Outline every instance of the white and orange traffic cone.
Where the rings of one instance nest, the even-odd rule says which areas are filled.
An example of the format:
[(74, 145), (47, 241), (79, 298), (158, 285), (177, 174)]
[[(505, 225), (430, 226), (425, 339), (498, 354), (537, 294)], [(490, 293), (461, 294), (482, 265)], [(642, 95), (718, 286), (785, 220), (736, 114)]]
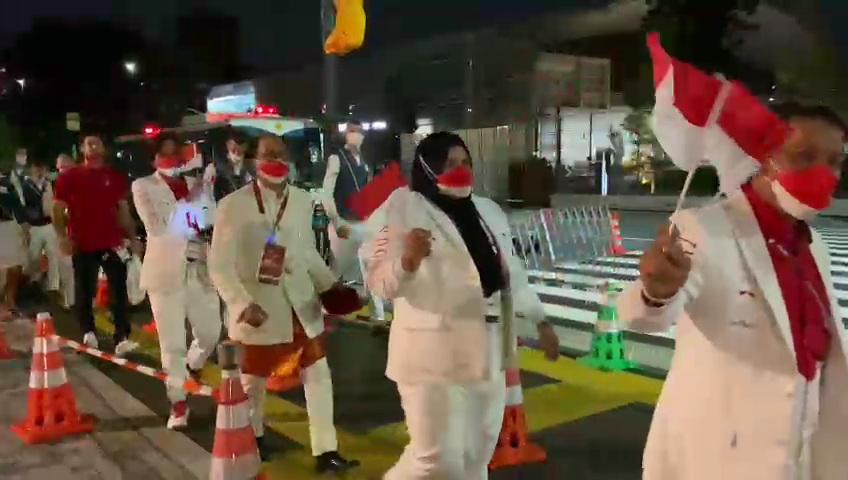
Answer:
[(222, 381), (216, 396), (218, 405), (210, 474), (210, 480), (244, 480), (261, 478), (261, 462), (253, 428), (251, 424), (248, 398), (242, 386), (237, 360), (237, 344), (231, 341), (224, 341), (218, 348), (219, 365), (222, 370)]
[(623, 247), (621, 231), (620, 232), (619, 216), (618, 212), (614, 211), (610, 213), (611, 230), (612, 234), (611, 248), (613, 255), (623, 255), (627, 253), (627, 250)]
[(143, 326), (142, 329), (144, 332), (154, 336), (158, 336), (158, 330), (157, 325), (155, 320), (154, 318), (151, 322)]
[(108, 308), (110, 300), (110, 295), (107, 277), (101, 269), (98, 278), (97, 290), (94, 302), (95, 307), (103, 309), (104, 308)]
[(65, 436), (91, 432), (94, 426), (94, 417), (82, 415), (78, 412), (74, 393), (67, 377), (50, 313), (38, 313), (37, 318), (36, 332), (34, 340), (27, 405), (28, 415), (22, 422), (12, 425), (11, 429), (27, 444), (35, 444), (56, 441)]
[(489, 465), (489, 469), (532, 463), (544, 462), (547, 457), (545, 450), (540, 446), (530, 442), (523, 404), (523, 396), (519, 368), (506, 368), (506, 404), (502, 426), (495, 451)]

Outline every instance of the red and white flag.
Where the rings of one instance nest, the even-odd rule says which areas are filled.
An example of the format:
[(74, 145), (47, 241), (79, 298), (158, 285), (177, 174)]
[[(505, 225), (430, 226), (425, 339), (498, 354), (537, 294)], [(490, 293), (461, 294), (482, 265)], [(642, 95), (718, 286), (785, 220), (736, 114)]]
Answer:
[(710, 75), (672, 57), (662, 48), (658, 33), (650, 33), (646, 42), (653, 62), (656, 101), (654, 111), (654, 133), (665, 151), (679, 168), (691, 172), (705, 161), (717, 168), (721, 192), (728, 193), (737, 189), (785, 140), (789, 132), (789, 126), (770, 111), (740, 83), (727, 81), (723, 77)]
[(367, 220), (389, 197), (396, 189), (403, 187), (407, 185), (406, 180), (400, 168), (399, 162), (391, 162), (383, 171), (378, 174), (358, 192), (355, 193), (349, 197), (347, 205), (350, 210), (362, 220)]

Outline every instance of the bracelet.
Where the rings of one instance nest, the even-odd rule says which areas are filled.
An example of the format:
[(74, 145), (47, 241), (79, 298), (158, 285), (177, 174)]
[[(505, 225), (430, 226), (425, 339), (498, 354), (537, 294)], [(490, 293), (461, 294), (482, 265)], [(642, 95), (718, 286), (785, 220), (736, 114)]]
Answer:
[(650, 307), (656, 308), (660, 308), (665, 306), (669, 303), (673, 296), (666, 299), (659, 299), (654, 297), (647, 293), (644, 288), (640, 291), (643, 302)]

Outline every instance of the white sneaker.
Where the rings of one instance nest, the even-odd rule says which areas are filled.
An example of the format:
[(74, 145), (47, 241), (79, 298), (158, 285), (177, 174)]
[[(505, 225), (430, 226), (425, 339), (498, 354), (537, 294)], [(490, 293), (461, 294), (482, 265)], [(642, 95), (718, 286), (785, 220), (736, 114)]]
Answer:
[(171, 412), (167, 424), (167, 428), (171, 430), (178, 430), (186, 428), (188, 424), (189, 415), (189, 411), (185, 401), (180, 401), (172, 405)]
[(99, 349), (99, 343), (95, 333), (93, 332), (89, 332), (84, 334), (83, 341), (82, 343), (86, 346), (93, 349)]
[(115, 355), (120, 358), (127, 354), (132, 352), (138, 348), (139, 344), (128, 339), (122, 341), (116, 345), (115, 350)]

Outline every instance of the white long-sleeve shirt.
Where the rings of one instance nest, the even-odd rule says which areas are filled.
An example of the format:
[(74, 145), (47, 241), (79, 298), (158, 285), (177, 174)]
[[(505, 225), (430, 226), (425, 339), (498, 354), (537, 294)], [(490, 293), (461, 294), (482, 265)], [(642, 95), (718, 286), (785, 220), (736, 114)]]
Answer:
[[(338, 154), (332, 154), (328, 157), (326, 170), (322, 186), (323, 196), (322, 200), (327, 213), (334, 226), (337, 228), (347, 223), (340, 216), (335, 201), (335, 190), (336, 184), (341, 168), (341, 161)], [(361, 154), (350, 152), (358, 165), (362, 165)]]

